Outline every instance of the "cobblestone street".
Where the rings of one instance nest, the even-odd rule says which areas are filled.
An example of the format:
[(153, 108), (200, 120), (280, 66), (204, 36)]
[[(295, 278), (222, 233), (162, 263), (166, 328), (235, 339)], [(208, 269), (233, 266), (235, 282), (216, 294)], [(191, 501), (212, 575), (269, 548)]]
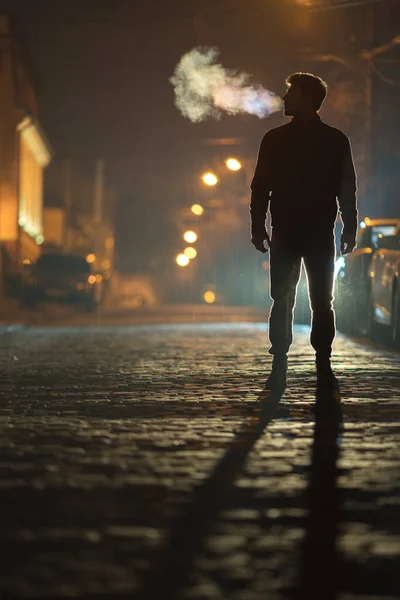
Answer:
[(343, 420), (315, 416), (315, 371), (308, 327), (297, 326), (290, 359), (288, 387), (281, 399), (264, 397), (261, 393), (270, 365), (266, 324), (225, 323), (91, 327), (31, 327), (5, 330), (0, 336), (2, 377), (0, 387), (2, 546), (0, 598), (113, 598), (220, 600), (279, 600), (288, 599), (349, 600), (396, 600), (400, 588), (400, 353), (337, 335), (332, 363), (341, 385)]

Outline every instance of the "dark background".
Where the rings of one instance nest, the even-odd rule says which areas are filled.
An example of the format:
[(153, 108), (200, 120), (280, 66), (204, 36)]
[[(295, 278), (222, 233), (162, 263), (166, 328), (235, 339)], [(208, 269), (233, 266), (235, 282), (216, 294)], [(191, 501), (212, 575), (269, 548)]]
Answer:
[[(331, 60), (315, 62), (309, 58), (312, 54), (338, 54), (351, 57), (370, 45), (386, 42), (400, 31), (398, 0), (375, 2), (373, 32), (367, 31), (366, 4), (339, 10), (310, 11), (295, 0), (178, 0), (141, 2), (128, 0), (0, 0), (0, 9), (15, 17), (37, 85), (41, 120), (58, 158), (69, 158), (90, 176), (97, 157), (105, 157), (108, 181), (115, 188), (118, 200), (116, 216), (118, 268), (126, 271), (145, 270), (155, 255), (173, 253), (176, 242), (176, 210), (192, 202), (198, 165), (204, 162), (204, 138), (225, 136), (245, 138), (248, 151), (255, 157), (259, 142), (266, 129), (283, 121), (279, 114), (265, 121), (246, 116), (230, 117), (195, 125), (184, 119), (175, 107), (173, 91), (169, 79), (181, 55), (198, 45), (218, 46), (223, 65), (251, 73), (255, 81), (280, 94), (284, 92), (284, 78), (294, 70), (310, 70), (326, 78), (332, 87), (332, 102), (323, 113), (328, 121), (343, 126), (347, 133), (356, 137), (363, 126), (363, 114), (356, 108), (363, 97), (363, 82), (352, 71)], [(397, 192), (400, 155), (398, 148), (399, 98), (399, 52), (395, 49), (384, 55), (385, 61), (375, 65), (392, 83), (384, 82), (379, 74), (374, 73), (373, 120), (373, 162), (370, 188), (360, 196), (361, 213), (375, 216), (398, 215), (399, 201)], [(335, 2), (315, 3), (333, 9)], [(352, 110), (359, 113), (359, 122), (352, 118)], [(346, 108), (349, 98), (354, 100), (351, 110)]]

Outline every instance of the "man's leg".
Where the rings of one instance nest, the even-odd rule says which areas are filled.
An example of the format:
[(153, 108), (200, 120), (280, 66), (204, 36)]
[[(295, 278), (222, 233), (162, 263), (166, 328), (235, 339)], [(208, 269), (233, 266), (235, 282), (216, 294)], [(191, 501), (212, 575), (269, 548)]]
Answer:
[(333, 342), (335, 335), (335, 322), (332, 304), (333, 300), (333, 286), (335, 251), (333, 233), (329, 233), (320, 241), (316, 240), (311, 247), (307, 249), (304, 255), (304, 260), (307, 274), (312, 313), (311, 343), (316, 353), (318, 383), (334, 383), (330, 363)]
[(299, 279), (301, 266), (301, 256), (291, 244), (285, 242), (275, 235), (272, 240), (270, 262), (270, 294), (273, 301), (269, 322), (269, 335), (271, 346), (269, 353), (274, 356), (271, 374), (265, 387), (272, 389), (274, 387), (284, 388), (286, 384), (287, 355), (293, 338), (293, 310), (297, 284)]

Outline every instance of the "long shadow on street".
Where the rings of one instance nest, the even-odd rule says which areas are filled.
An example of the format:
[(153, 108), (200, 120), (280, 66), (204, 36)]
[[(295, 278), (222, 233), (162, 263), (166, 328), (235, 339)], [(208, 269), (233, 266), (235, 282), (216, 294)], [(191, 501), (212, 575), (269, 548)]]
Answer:
[(300, 551), (299, 572), (299, 584), (293, 598), (315, 600), (335, 600), (340, 590), (340, 560), (337, 548), (337, 538), (340, 519), (341, 496), (337, 484), (340, 447), (343, 431), (343, 420), (339, 397), (323, 396), (317, 396), (315, 408), (316, 418), (314, 432), (310, 470), (308, 484), (305, 494), (305, 502), (308, 512), (305, 530), (305, 537)]
[[(204, 551), (206, 541), (222, 510), (227, 508), (234, 482), (242, 470), (248, 455), (269, 424), (277, 416), (281, 394), (264, 394), (259, 397), (260, 412), (242, 426), (230, 447), (216, 466), (210, 477), (196, 490), (186, 514), (173, 523), (165, 543), (161, 549), (158, 561), (149, 572), (139, 595), (140, 600), (161, 598), (178, 600), (181, 592), (190, 582), (196, 556)], [(337, 465), (339, 454), (342, 420), (339, 398), (319, 397), (315, 407), (316, 415), (309, 480), (305, 496), (305, 502), (308, 513), (304, 542), (300, 550), (299, 577), (294, 587), (286, 587), (287, 597), (299, 599), (314, 599), (335, 600), (339, 591), (339, 559), (336, 545), (340, 506), (340, 498), (337, 486)]]
[(150, 600), (162, 598), (169, 600), (178, 600), (181, 591), (189, 582), (195, 557), (202, 552), (205, 542), (213, 527), (221, 510), (227, 507), (227, 499), (235, 480), (240, 473), (250, 452), (268, 425), (276, 415), (282, 395), (264, 392), (259, 397), (259, 410), (237, 433), (234, 440), (207, 480), (194, 492), (194, 496), (185, 515), (172, 524), (170, 533), (161, 549), (158, 563), (151, 569), (139, 595), (140, 600)]

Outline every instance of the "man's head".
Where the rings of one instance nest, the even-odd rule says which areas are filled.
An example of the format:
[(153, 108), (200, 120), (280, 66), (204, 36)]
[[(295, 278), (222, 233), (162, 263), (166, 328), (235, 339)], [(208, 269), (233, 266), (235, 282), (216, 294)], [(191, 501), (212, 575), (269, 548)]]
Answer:
[(283, 97), (284, 105), (284, 112), (285, 116), (291, 116), (299, 118), (308, 118), (319, 111), (327, 94), (327, 84), (319, 77), (311, 74), (298, 72), (291, 75), (286, 81), (288, 88), (286, 93)]

